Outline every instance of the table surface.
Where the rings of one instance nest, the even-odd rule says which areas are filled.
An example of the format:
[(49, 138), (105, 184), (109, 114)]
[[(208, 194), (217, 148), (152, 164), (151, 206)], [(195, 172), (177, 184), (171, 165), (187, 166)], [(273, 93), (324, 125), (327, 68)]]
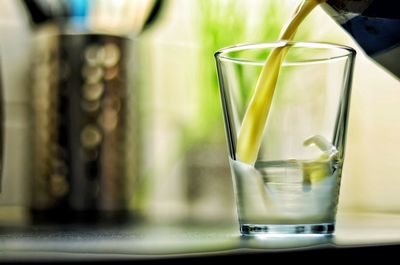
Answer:
[(358, 251), (363, 251), (363, 255), (374, 253), (378, 250), (386, 251), (385, 255), (392, 254), (400, 258), (400, 214), (347, 213), (338, 215), (335, 235), (329, 237), (323, 236), (262, 237), (256, 238), (240, 237), (235, 223), (226, 224), (222, 223), (217, 224), (199, 223), (152, 224), (148, 223), (113, 226), (91, 225), (6, 225), (0, 226), (0, 262), (19, 261), (55, 261), (132, 260), (142, 261), (167, 260), (207, 259), (221, 259), (225, 257), (245, 258), (249, 255), (273, 255), (288, 256), (292, 254), (301, 255), (322, 253), (326, 256), (330, 253), (333, 257), (347, 250)]

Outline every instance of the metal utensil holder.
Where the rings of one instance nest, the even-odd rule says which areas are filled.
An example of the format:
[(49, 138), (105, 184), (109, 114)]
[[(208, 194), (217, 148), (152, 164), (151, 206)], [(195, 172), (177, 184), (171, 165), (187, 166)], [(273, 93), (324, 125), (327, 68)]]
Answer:
[(33, 165), (32, 172), (33, 182), (31, 186), (32, 196), (31, 209), (35, 220), (44, 221), (76, 221), (126, 220), (132, 214), (129, 204), (135, 190), (135, 184), (140, 170), (139, 155), (138, 105), (137, 92), (135, 87), (133, 42), (128, 38), (103, 34), (43, 34), (36, 39), (34, 43), (31, 73), (32, 111), (32, 159)]

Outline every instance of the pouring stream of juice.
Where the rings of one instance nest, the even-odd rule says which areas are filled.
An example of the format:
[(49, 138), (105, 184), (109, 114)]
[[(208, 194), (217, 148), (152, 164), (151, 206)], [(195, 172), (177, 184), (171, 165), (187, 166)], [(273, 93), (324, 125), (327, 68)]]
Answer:
[[(288, 47), (284, 46), (273, 49), (263, 66), (262, 70), (257, 82), (256, 88), (245, 114), (239, 134), (237, 143), (236, 158), (242, 162), (253, 165), (255, 163), (260, 146), (262, 137), (267, 120), (279, 73), (282, 62), (287, 52)], [(305, 18), (317, 5), (326, 0), (303, 0), (289, 22), (283, 29), (280, 35), (279, 40), (287, 41), (292, 39), (301, 23)]]

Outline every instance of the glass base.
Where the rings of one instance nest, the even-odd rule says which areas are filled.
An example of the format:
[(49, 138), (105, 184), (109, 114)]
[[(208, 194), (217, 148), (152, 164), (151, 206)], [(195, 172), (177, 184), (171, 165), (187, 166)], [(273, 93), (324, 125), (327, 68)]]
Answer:
[(288, 224), (240, 224), (240, 231), (242, 235), (261, 235), (263, 234), (274, 235), (287, 234), (285, 235), (304, 234), (309, 234), (328, 235), (333, 233), (335, 229), (335, 223), (320, 223), (316, 224), (294, 224), (296, 225)]

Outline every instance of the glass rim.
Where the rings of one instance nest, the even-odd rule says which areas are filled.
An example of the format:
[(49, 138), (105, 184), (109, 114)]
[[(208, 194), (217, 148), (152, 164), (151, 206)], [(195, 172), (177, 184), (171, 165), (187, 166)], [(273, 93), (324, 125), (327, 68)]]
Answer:
[(294, 61), (287, 62), (283, 64), (307, 63), (328, 61), (343, 58), (354, 56), (356, 55), (356, 51), (352, 47), (340, 44), (333, 43), (329, 42), (314, 42), (292, 41), (276, 41), (274, 42), (246, 43), (225, 47), (218, 50), (214, 53), (214, 57), (218, 60), (222, 60), (240, 64), (244, 64), (263, 65), (266, 60), (250, 60), (228, 55), (229, 53), (239, 51), (243, 51), (257, 49), (262, 49), (284, 47), (289, 46), (287, 47), (326, 49), (344, 51), (344, 53), (339, 55), (333, 56), (325, 56), (318, 59), (309, 59)]

